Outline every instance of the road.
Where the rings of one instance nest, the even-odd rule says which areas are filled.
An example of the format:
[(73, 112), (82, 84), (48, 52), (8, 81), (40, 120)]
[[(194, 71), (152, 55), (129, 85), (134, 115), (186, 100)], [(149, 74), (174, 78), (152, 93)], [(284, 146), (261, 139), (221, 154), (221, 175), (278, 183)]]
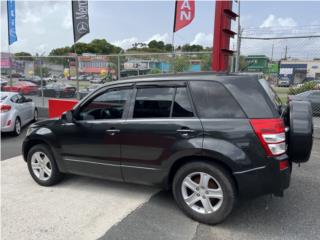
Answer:
[[(188, 240), (213, 239), (218, 240), (226, 239), (230, 240), (237, 239), (249, 240), (254, 239), (265, 240), (274, 239), (295, 240), (302, 239), (311, 240), (320, 239), (320, 190), (320, 140), (315, 140), (310, 161), (300, 167), (294, 164), (291, 186), (285, 193), (284, 198), (273, 198), (266, 196), (252, 200), (239, 202), (233, 212), (225, 222), (217, 226), (209, 226), (197, 223), (184, 215), (177, 207), (170, 193), (155, 188), (131, 184), (119, 183), (77, 176), (68, 176), (59, 184), (49, 188), (41, 187), (34, 183), (29, 174), (25, 163), (20, 155), (1, 162), (2, 181), (1, 186), (2, 239), (77, 239), (126, 240), (137, 239), (142, 240), (175, 239)], [(17, 145), (22, 137), (16, 139), (9, 137), (2, 140), (3, 146), (8, 140)]]

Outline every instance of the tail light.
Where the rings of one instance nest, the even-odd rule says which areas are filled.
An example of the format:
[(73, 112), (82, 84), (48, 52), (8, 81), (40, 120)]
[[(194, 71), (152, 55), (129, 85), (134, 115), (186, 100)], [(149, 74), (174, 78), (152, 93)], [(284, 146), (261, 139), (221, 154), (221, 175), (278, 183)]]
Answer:
[(1, 105), (0, 107), (0, 111), (1, 113), (10, 111), (11, 110), (11, 106), (9, 105)]
[(276, 119), (254, 119), (250, 120), (252, 126), (262, 145), (268, 156), (277, 156), (285, 153), (286, 152), (285, 131), (285, 127), (282, 119), (278, 118)]

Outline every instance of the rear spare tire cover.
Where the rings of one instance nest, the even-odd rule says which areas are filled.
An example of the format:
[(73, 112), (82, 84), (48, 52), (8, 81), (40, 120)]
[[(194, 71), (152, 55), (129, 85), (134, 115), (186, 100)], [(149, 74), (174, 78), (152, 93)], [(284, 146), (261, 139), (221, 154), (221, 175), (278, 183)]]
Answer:
[(288, 153), (292, 162), (300, 163), (308, 161), (310, 156), (313, 142), (313, 130), (312, 113), (311, 104), (306, 101), (291, 101), (289, 104), (289, 122), (290, 126), (288, 146)]

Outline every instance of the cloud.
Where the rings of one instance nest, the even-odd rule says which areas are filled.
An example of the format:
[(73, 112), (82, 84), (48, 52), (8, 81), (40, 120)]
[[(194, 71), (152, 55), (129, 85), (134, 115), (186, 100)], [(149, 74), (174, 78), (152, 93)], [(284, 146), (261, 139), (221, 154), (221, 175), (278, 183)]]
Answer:
[(260, 28), (266, 28), (283, 27), (293, 27), (297, 26), (297, 25), (296, 21), (292, 18), (280, 18), (282, 17), (277, 18), (275, 15), (271, 14), (263, 21), (263, 22), (260, 26)]
[(24, 23), (36, 23), (40, 22), (41, 19), (37, 15), (32, 13), (31, 11), (27, 11), (21, 21)]
[(199, 45), (208, 46), (212, 46), (213, 38), (213, 34), (209, 33), (210, 34), (206, 34), (204, 33), (200, 32), (196, 34), (192, 42), (191, 41), (191, 45), (195, 44)]
[(118, 40), (111, 43), (113, 44), (120, 47), (124, 49), (127, 49), (132, 47), (132, 44), (139, 42), (138, 38), (134, 37), (130, 37), (132, 38), (127, 38), (122, 40)]
[(64, 18), (62, 23), (62, 27), (66, 29), (71, 29), (72, 27), (72, 17), (71, 12), (70, 14), (66, 14)]
[(169, 42), (169, 34), (167, 33), (162, 34), (162, 35), (158, 33), (156, 34), (155, 34), (149, 38), (149, 39), (144, 42), (147, 43), (148, 43), (153, 40), (160, 41), (162, 41), (166, 43)]

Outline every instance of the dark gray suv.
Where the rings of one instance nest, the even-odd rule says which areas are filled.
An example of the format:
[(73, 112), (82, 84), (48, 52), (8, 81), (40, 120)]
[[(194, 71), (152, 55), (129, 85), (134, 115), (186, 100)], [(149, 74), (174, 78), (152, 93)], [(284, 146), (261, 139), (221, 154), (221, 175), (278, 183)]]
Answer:
[(284, 106), (265, 80), (250, 75), (240, 75), (201, 73), (138, 78), (106, 84), (85, 97), (71, 111), (64, 113), (60, 119), (53, 119), (35, 123), (29, 129), (23, 145), (23, 155), (33, 179), (42, 186), (49, 186), (55, 184), (62, 179), (63, 174), (69, 173), (127, 182), (156, 185), (172, 190), (175, 199), (180, 208), (189, 216), (198, 221), (210, 224), (219, 223), (230, 214), (238, 198), (245, 198), (268, 194), (283, 195), (283, 191), (289, 186), (292, 162), (306, 162), (309, 158), (312, 146), (312, 136), (313, 130), (310, 103), (291, 101), (288, 106)]

